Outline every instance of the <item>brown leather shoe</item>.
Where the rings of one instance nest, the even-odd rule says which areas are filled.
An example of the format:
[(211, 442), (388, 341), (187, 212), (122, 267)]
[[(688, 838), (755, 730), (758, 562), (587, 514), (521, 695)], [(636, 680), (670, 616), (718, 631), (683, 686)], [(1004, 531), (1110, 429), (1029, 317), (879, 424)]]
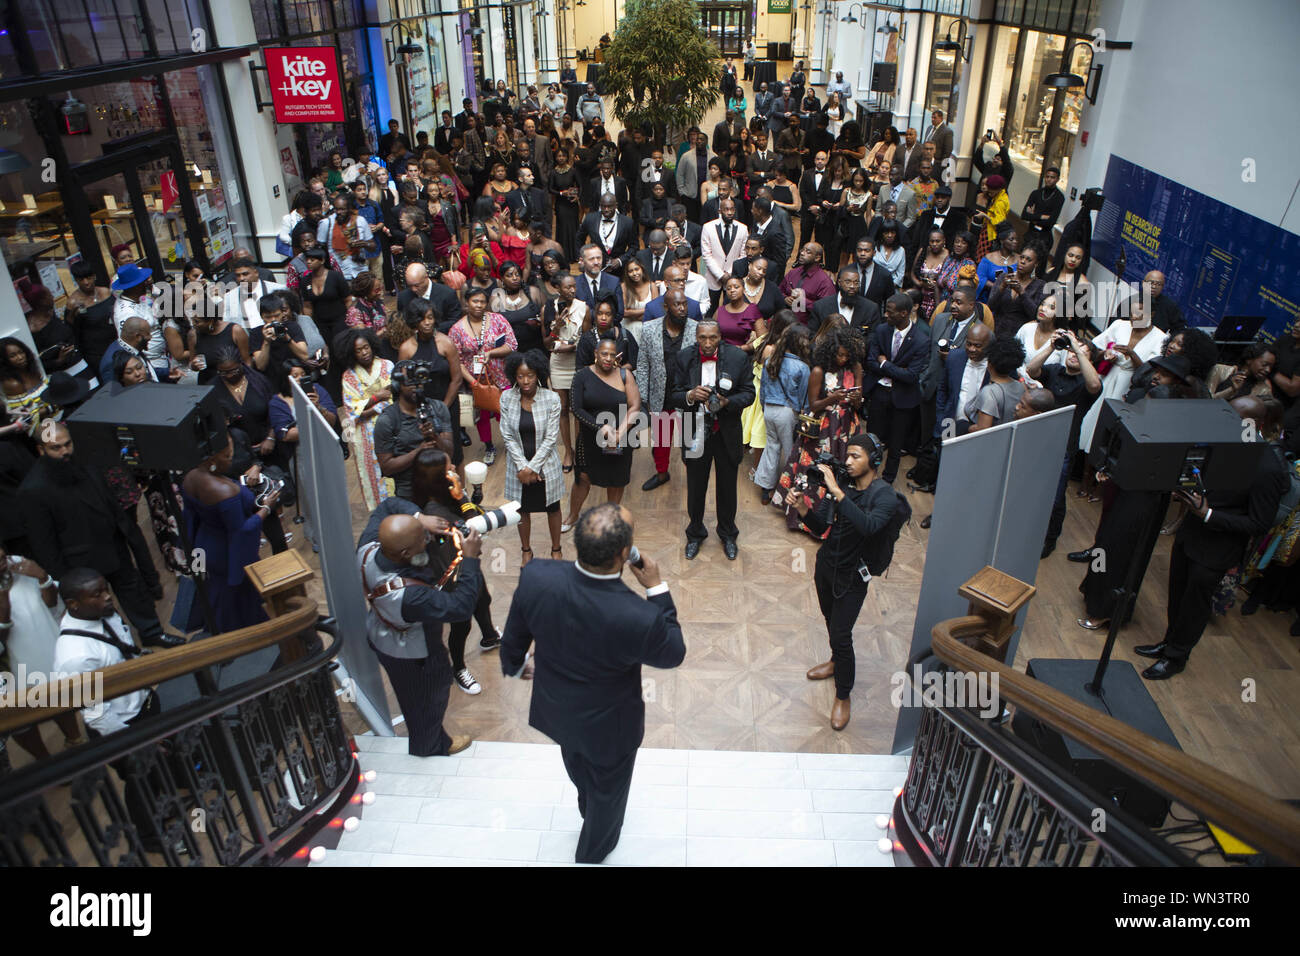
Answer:
[(469, 735), (452, 735), (452, 740), (448, 751), (448, 755), (454, 755), (467, 749), (473, 742), (473, 738)]
[(834, 731), (841, 731), (846, 727), (850, 719), (850, 701), (847, 699), (842, 699), (836, 698), (831, 711), (831, 726)]
[(824, 680), (833, 677), (834, 673), (834, 665), (833, 661), (827, 661), (808, 670), (806, 675), (808, 680)]

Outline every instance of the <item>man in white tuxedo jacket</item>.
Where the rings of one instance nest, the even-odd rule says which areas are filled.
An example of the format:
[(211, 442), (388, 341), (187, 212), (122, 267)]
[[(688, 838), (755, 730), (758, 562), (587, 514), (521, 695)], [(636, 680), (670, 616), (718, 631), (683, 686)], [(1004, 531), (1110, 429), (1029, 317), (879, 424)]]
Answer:
[(721, 201), (719, 205), (719, 218), (705, 224), (701, 234), (701, 255), (712, 306), (716, 311), (723, 284), (731, 274), (733, 263), (742, 255), (748, 232), (747, 226), (735, 220), (735, 201), (729, 198)]

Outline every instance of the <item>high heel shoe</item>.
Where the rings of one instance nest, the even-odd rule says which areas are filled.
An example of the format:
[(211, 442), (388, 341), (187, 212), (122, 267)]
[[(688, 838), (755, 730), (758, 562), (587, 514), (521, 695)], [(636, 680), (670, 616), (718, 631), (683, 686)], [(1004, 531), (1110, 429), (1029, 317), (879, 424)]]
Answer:
[(1105, 619), (1098, 621), (1094, 621), (1088, 618), (1080, 618), (1075, 621), (1079, 626), (1085, 629), (1094, 631), (1108, 628), (1110, 623), (1109, 619)]

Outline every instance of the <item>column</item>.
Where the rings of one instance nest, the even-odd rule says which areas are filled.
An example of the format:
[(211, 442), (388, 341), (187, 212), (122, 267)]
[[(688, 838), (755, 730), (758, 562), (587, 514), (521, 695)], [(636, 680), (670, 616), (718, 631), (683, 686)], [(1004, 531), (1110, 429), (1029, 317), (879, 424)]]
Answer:
[[(238, 140), (238, 155), (252, 194), (240, 198), (248, 205), (245, 212), (254, 235), (255, 251), (263, 261), (278, 261), (281, 257), (275, 252), (275, 241), (281, 219), (289, 209), (290, 190), (294, 188), (281, 164), (281, 144), (277, 143), (277, 134), (272, 107), (259, 112), (247, 60), (227, 60), (220, 65), (228, 92)], [(211, 11), (217, 43), (224, 48), (258, 44), (250, 6), (245, 3), (211, 4)], [(270, 96), (265, 86), (265, 74), (259, 74), (258, 81), (264, 96)], [(294, 167), (298, 162), (297, 152), (290, 147)], [(261, 53), (253, 53), (254, 61), (261, 66)], [(272, 195), (275, 186), (280, 187), (280, 196)], [(285, 143), (293, 139), (285, 135)]]

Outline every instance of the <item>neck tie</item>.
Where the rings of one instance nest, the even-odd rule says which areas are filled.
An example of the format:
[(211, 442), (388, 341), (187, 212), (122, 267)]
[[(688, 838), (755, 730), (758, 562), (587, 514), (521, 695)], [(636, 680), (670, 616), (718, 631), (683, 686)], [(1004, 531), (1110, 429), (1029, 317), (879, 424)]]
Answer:
[(891, 352), (891, 359), (895, 358), (901, 345), (902, 340), (905, 334), (905, 330), (897, 330), (894, 335), (893, 340), (893, 344)]
[(596, 278), (592, 278), (591, 281), (592, 296), (594, 301), (596, 297), (598, 289), (598, 282)]
[(662, 258), (656, 254), (653, 261), (653, 266), (651, 278), (658, 278), (660, 271)]
[(732, 224), (727, 224), (724, 229), (723, 238), (725, 249), (729, 251), (732, 244), (734, 230)]

